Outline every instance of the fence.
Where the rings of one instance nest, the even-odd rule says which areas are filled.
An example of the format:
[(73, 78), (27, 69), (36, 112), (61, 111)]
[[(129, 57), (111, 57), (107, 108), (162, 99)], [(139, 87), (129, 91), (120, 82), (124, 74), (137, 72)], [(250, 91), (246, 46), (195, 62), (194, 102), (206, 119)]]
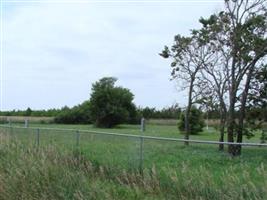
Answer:
[[(196, 140), (189, 140), (174, 138), (147, 136), (143, 135), (144, 131), (144, 126), (142, 126), (140, 135), (106, 132), (87, 130), (52, 128), (41, 128), (25, 127), (6, 125), (0, 125), (0, 133), (8, 135), (13, 140), (18, 140), (22, 144), (26, 146), (33, 146), (37, 148), (48, 146), (53, 146), (58, 148), (62, 151), (78, 151), (93, 160), (95, 163), (108, 166), (113, 166), (125, 168), (138, 169), (142, 172), (144, 167), (144, 162), (148, 166), (157, 163), (168, 162), (168, 164), (175, 164), (175, 160), (179, 159), (179, 154), (176, 152), (184, 148), (183, 142), (188, 142), (191, 144), (197, 144), (199, 145), (194, 145), (193, 150), (188, 148), (188, 152), (183, 151), (183, 153), (188, 153), (189, 156), (196, 151), (208, 153), (207, 157), (216, 155), (209, 152), (213, 152), (212, 150), (208, 151), (206, 145), (213, 145), (208, 148), (213, 148), (215, 151), (215, 145), (223, 144), (228, 145), (239, 145), (248, 147), (267, 147), (267, 144), (259, 143), (238, 143), (210, 141)], [(254, 151), (256, 149), (251, 148), (250, 151)]]

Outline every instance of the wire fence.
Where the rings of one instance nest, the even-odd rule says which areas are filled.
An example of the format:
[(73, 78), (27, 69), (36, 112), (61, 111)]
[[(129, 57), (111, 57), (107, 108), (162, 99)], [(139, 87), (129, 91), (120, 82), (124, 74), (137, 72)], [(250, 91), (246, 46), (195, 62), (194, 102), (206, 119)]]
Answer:
[[(267, 147), (267, 144), (261, 143), (238, 143), (196, 140), (188, 140), (176, 138), (160, 137), (142, 135), (145, 133), (141, 131), (139, 135), (119, 133), (105, 132), (89, 130), (68, 129), (54, 128), (26, 127), (7, 125), (0, 125), (0, 132), (1, 136), (8, 136), (13, 141), (19, 141), (20, 144), (27, 147), (38, 149), (51, 146), (49, 147), (57, 148), (61, 151), (66, 151), (77, 152), (89, 158), (96, 164), (108, 166), (115, 166), (121, 168), (139, 169), (142, 173), (144, 167), (150, 167), (155, 164), (167, 163), (168, 166), (175, 165), (175, 161), (182, 155), (179, 154), (179, 150), (183, 150), (183, 154), (187, 154), (189, 156), (195, 153), (205, 153), (206, 158), (215, 155), (211, 152), (215, 152), (218, 144), (231, 145), (240, 145), (246, 147), (250, 147), (249, 151), (254, 152), (257, 147)], [(188, 142), (194, 146), (184, 150), (183, 142)], [(260, 148), (261, 152), (267, 149)], [(1, 143), (2, 145), (5, 141), (1, 139)]]

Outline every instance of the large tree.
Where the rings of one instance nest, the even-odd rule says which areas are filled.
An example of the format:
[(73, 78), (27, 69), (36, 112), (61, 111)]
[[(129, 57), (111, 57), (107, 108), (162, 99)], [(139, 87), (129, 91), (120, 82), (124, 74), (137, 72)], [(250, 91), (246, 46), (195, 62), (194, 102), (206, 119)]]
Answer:
[(101, 127), (110, 128), (120, 123), (128, 121), (130, 117), (135, 111), (135, 106), (132, 101), (134, 96), (130, 91), (131, 90), (121, 87), (115, 87), (115, 83), (117, 79), (113, 77), (106, 77), (101, 79), (92, 85), (92, 92), (90, 100), (90, 112), (91, 118), (94, 123), (96, 127)]
[[(262, 64), (267, 53), (267, 42), (266, 38), (267, 30), (267, 22), (266, 1), (262, 0), (248, 1), (250, 0), (225, 0), (225, 10), (217, 14), (212, 15), (207, 19), (201, 19), (200, 21), (203, 26), (199, 31), (202, 41), (207, 45), (213, 45), (213, 48), (220, 54), (221, 60), (224, 64), (223, 70), (227, 79), (227, 85), (228, 95), (223, 95), (228, 99), (227, 122), (228, 142), (235, 142), (234, 138), (235, 132), (237, 136), (236, 142), (242, 143), (244, 132), (244, 122), (246, 110), (246, 104), (253, 74)], [(228, 152), (233, 155), (240, 155), (241, 151), (241, 145), (229, 145)], [(239, 112), (238, 119), (234, 116), (237, 110)]]
[[(237, 130), (237, 138), (236, 142), (243, 143), (244, 123), (247, 99), (253, 74), (262, 63), (263, 59), (267, 54), (267, 23), (266, 16), (267, 18), (266, 1), (264, 0), (254, 0), (256, 1), (243, 0), (231, 1), (227, 0), (225, 4), (226, 6), (226, 11), (220, 15), (224, 18), (228, 18), (227, 22), (230, 29), (227, 34), (230, 47), (231, 56), (232, 56), (229, 74), (230, 74), (229, 89), (229, 98), (230, 100), (229, 105), (228, 128), (228, 142), (234, 142), (234, 131)], [(229, 153), (233, 155), (241, 155), (241, 145), (229, 145)], [(235, 117), (234, 115), (236, 106), (238, 106), (239, 114), (237, 124), (235, 128)], [(223, 18), (219, 17), (220, 21)]]

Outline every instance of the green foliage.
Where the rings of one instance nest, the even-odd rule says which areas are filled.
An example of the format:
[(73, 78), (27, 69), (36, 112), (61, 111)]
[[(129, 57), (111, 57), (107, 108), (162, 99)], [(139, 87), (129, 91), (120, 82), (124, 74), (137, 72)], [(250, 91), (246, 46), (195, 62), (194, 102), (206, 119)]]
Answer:
[(85, 101), (85, 102), (77, 106), (75, 106), (72, 108), (71, 109), (67, 107), (66, 106), (62, 108), (61, 112), (55, 117), (55, 121), (56, 123), (73, 124), (87, 124), (91, 122), (90, 117), (90, 103), (89, 101)]
[(260, 139), (261, 143), (266, 143), (267, 137), (267, 131), (266, 130), (262, 130), (261, 136)]
[(106, 77), (101, 79), (92, 85), (92, 92), (90, 100), (91, 104), (90, 112), (92, 120), (96, 127), (101, 127), (110, 128), (118, 124), (126, 122), (130, 120), (130, 117), (135, 115), (136, 110), (134, 105), (132, 101), (134, 96), (130, 91), (131, 90), (121, 87), (115, 87), (115, 83), (118, 79), (111, 77)]
[(31, 110), (31, 108), (27, 108), (27, 110), (20, 110), (4, 111), (0, 111), (0, 116), (24, 116), (41, 117), (53, 117), (60, 113), (61, 111), (60, 109), (56, 109), (40, 110)]
[(177, 118), (180, 114), (181, 113), (181, 109), (178, 104), (174, 104), (174, 105), (158, 110), (155, 108), (146, 107), (144, 108), (138, 108), (140, 115), (147, 119), (177, 119)]
[[(190, 130), (190, 134), (193, 135), (199, 134), (202, 130), (205, 124), (204, 121), (203, 116), (201, 111), (195, 107), (192, 107), (191, 110), (189, 117)], [(180, 131), (184, 131), (185, 129), (185, 112), (181, 113), (179, 122), (178, 123), (178, 127)]]
[(253, 76), (251, 83), (249, 96), (248, 97), (249, 102), (249, 106), (253, 108), (253, 107), (260, 108), (267, 108), (267, 64), (262, 64), (259, 69), (257, 69)]
[(31, 116), (32, 112), (33, 111), (29, 108), (27, 108), (27, 110), (25, 112), (25, 116)]
[(156, 109), (154, 108), (144, 107), (146, 108), (140, 109), (140, 113), (141, 112), (143, 117), (147, 119), (149, 119), (155, 117), (156, 113)]

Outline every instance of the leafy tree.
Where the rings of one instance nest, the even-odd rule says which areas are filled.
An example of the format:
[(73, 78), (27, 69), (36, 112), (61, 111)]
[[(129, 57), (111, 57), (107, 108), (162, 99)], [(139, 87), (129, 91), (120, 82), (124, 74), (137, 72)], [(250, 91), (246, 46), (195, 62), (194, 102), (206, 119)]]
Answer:
[(25, 116), (31, 116), (32, 112), (33, 111), (29, 108), (27, 108), (27, 110), (25, 112)]
[[(228, 84), (229, 92), (228, 129), (228, 142), (234, 142), (234, 132), (237, 131), (237, 138), (235, 142), (242, 143), (244, 133), (246, 133), (244, 122), (246, 111), (246, 106), (250, 87), (253, 74), (261, 64), (267, 53), (267, 41), (266, 37), (267, 31), (267, 23), (266, 16), (267, 18), (266, 1), (262, 0), (248, 1), (250, 0), (225, 0), (225, 11), (221, 12), (209, 19), (209, 21), (206, 26), (212, 28), (213, 38), (221, 43), (219, 46), (217, 42), (218, 51), (225, 52), (229, 55), (231, 55), (231, 59), (227, 61), (229, 78)], [(241, 145), (229, 145), (229, 153), (233, 155), (241, 155)], [(239, 109), (239, 113), (237, 121), (235, 118), (235, 110), (237, 106)], [(218, 26), (218, 24), (223, 24), (224, 26)]]
[(159, 111), (159, 118), (164, 119), (177, 119), (178, 116), (180, 116), (181, 110), (181, 109), (177, 103), (176, 103), (168, 107), (166, 107), (164, 108)]
[[(168, 58), (172, 59), (171, 67), (172, 69), (171, 75), (173, 80), (177, 80), (181, 84), (180, 87), (183, 90), (187, 90), (188, 94), (187, 105), (185, 112), (185, 134), (184, 139), (188, 140), (189, 138), (191, 128), (189, 127), (193, 124), (190, 124), (189, 115), (190, 115), (192, 106), (200, 100), (201, 95), (204, 91), (202, 86), (202, 82), (200, 78), (202, 68), (205, 66), (202, 64), (208, 62), (212, 54), (210, 54), (211, 51), (199, 42), (197, 35), (196, 36), (193, 31), (190, 37), (185, 37), (177, 34), (174, 38), (174, 44), (170, 47), (165, 46), (165, 47), (160, 55), (164, 58)], [(185, 145), (188, 145), (188, 142), (186, 140)]]
[(152, 108), (146, 107), (142, 109), (141, 112), (143, 117), (147, 119), (149, 119), (155, 117), (156, 113), (156, 109), (154, 108)]
[(92, 85), (92, 92), (90, 100), (91, 104), (90, 113), (92, 120), (96, 127), (101, 127), (110, 128), (118, 124), (129, 121), (131, 114), (136, 110), (134, 105), (132, 101), (133, 101), (134, 96), (128, 89), (121, 87), (116, 87), (114, 83), (118, 80), (113, 77), (106, 77), (101, 79)]
[[(247, 0), (225, 0), (225, 9), (218, 13), (211, 15), (208, 19), (200, 18), (202, 28), (198, 30), (193, 30), (190, 37), (176, 37), (174, 45), (170, 48), (166, 47), (160, 55), (166, 58), (172, 57), (174, 61), (171, 65), (173, 69), (173, 74), (182, 77), (191, 76), (186, 78), (189, 91), (188, 95), (189, 99), (186, 113), (190, 113), (190, 110), (192, 94), (200, 94), (195, 91), (204, 91), (204, 97), (208, 99), (211, 94), (216, 95), (221, 117), (221, 127), (226, 123), (227, 129), (227, 138), (228, 142), (235, 142), (242, 143), (243, 137), (247, 132), (245, 125), (245, 120), (247, 108), (247, 102), (253, 75), (262, 65), (267, 60), (264, 60), (267, 54), (267, 15), (266, 0), (257, 0), (253, 1)], [(232, 155), (241, 155), (241, 145), (228, 145), (228, 152)], [(205, 89), (207, 89), (207, 80), (212, 80), (211, 93), (206, 95)], [(203, 82), (205, 73), (210, 76)], [(183, 73), (182, 69), (188, 69), (187, 75)], [(189, 130), (187, 120), (185, 120), (187, 125), (186, 130)], [(216, 74), (218, 67), (221, 72)], [(238, 115), (235, 114), (238, 109)], [(236, 142), (235, 139), (235, 132), (236, 134)]]
[[(189, 118), (189, 122), (191, 126), (190, 127), (190, 134), (192, 135), (196, 135), (200, 133), (205, 125), (203, 116), (201, 110), (200, 110), (193, 106), (190, 111)], [(185, 132), (185, 112), (181, 113), (179, 123), (178, 121), (178, 126), (179, 130)]]

